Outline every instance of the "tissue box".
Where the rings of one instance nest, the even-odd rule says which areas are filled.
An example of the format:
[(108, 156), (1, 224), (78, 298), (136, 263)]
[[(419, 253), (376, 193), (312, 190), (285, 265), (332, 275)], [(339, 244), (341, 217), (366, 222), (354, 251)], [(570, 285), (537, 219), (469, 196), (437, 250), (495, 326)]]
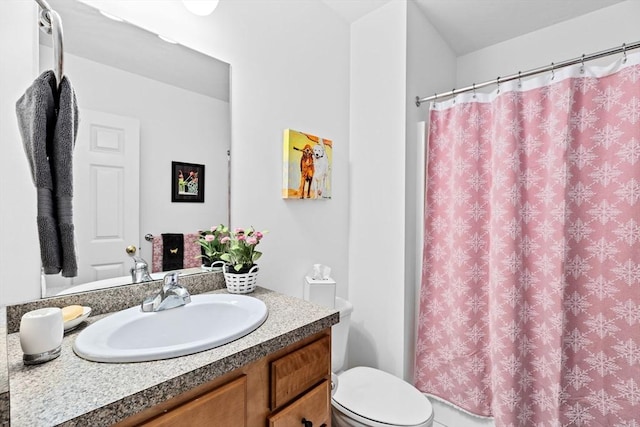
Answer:
[(335, 293), (336, 283), (332, 278), (324, 279), (314, 279), (308, 276), (305, 276), (303, 291), (303, 296), (305, 300), (334, 309), (335, 301)]

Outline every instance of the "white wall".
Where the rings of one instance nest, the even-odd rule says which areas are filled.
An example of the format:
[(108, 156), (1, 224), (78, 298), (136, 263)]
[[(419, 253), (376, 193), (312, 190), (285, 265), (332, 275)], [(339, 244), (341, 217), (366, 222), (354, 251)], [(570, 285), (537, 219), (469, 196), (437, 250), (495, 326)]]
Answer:
[(349, 298), (354, 305), (349, 346), (349, 366), (364, 365), (377, 367), (412, 381), (416, 303), (420, 282), (417, 248), (421, 247), (421, 237), (415, 233), (422, 221), (422, 182), (421, 177), (424, 155), (419, 123), (427, 118), (428, 106), (415, 107), (415, 97), (453, 84), (455, 77), (455, 54), (413, 2), (391, 2), (353, 23), (351, 31), (351, 190), (349, 251)]
[[(0, 306), (15, 301), (32, 299), (40, 297), (40, 268), (39, 253), (35, 250), (38, 240), (36, 228), (36, 200), (29, 168), (18, 129), (15, 108), (15, 103), (33, 81), (37, 73), (37, 55), (38, 31), (36, 25), (25, 25), (26, 22), (36, 22), (36, 3), (16, 0), (0, 1), (0, 156), (3, 160), (2, 173), (0, 177)], [(34, 197), (25, 197), (26, 193)]]
[(404, 374), (404, 302), (405, 258), (404, 237), (405, 173), (406, 55), (407, 6), (405, 2), (390, 2), (351, 24), (351, 93), (350, 120), (351, 195), (349, 239), (349, 298), (354, 307), (350, 332), (348, 359), (351, 366), (363, 365), (377, 367), (399, 376)]
[[(214, 14), (204, 18), (191, 15), (177, 2), (154, 0), (119, 2), (95, 0), (85, 0), (88, 4), (97, 5), (146, 29), (163, 34), (197, 50), (216, 57), (231, 64), (232, 168), (232, 223), (238, 226), (253, 226), (271, 231), (261, 245), (263, 255), (259, 284), (288, 294), (302, 296), (303, 275), (317, 262), (330, 265), (338, 285), (338, 293), (345, 296), (347, 291), (349, 179), (348, 173), (349, 93), (349, 26), (324, 5), (316, 1), (261, 1), (239, 0), (221, 2)], [(281, 200), (282, 130), (289, 127), (334, 140), (333, 199), (328, 201)], [(25, 8), (22, 0), (2, 0), (2, 19), (16, 25), (0, 27), (3, 71), (6, 63), (25, 64), (21, 71), (3, 73), (2, 84), (10, 87), (0, 93), (3, 117), (9, 117), (13, 127), (12, 104), (36, 76), (34, 48), (16, 51), (16, 37), (36, 23), (34, 2), (31, 12), (15, 13)], [(11, 303), (39, 297), (38, 253), (33, 250), (34, 231), (29, 238), (28, 245), (8, 245), (4, 239), (0, 243), (2, 254), (2, 290), (8, 294), (2, 303)], [(23, 163), (11, 168), (12, 176), (27, 173), (27, 164), (17, 139), (10, 149), (6, 139), (16, 139), (17, 131), (8, 129), (14, 135), (2, 136), (0, 155)], [(34, 228), (35, 217), (9, 212), (2, 207), (2, 227), (12, 231)], [(2, 201), (11, 200), (11, 205), (35, 212), (35, 200), (25, 200), (18, 188), (2, 185)], [(5, 50), (16, 54), (18, 60), (6, 61)], [(21, 235), (9, 234), (15, 242)], [(7, 31), (15, 26), (19, 31)], [(28, 181), (23, 188), (32, 186)]]
[[(503, 76), (569, 59), (619, 46), (640, 40), (640, 32), (638, 28), (638, 16), (640, 16), (640, 1), (629, 0), (594, 12), (476, 51), (458, 58), (457, 71), (457, 87), (467, 86), (471, 84), (494, 79), (498, 76)], [(611, 57), (598, 61), (607, 63), (615, 59)], [(442, 87), (442, 91), (451, 90)]]
[[(220, 2), (220, 14), (231, 14), (223, 24), (229, 46), (228, 58), (232, 66), (232, 92), (231, 96), (233, 129), (232, 170), (232, 223), (241, 226), (253, 225), (270, 231), (264, 241), (260, 280), (261, 285), (295, 296), (302, 296), (303, 277), (315, 262), (332, 266), (332, 275), (338, 285), (338, 295), (347, 296), (349, 179), (349, 27), (327, 7), (316, 1), (271, 0), (252, 2)], [(289, 127), (333, 140), (332, 200), (281, 200), (282, 173), (282, 131)]]

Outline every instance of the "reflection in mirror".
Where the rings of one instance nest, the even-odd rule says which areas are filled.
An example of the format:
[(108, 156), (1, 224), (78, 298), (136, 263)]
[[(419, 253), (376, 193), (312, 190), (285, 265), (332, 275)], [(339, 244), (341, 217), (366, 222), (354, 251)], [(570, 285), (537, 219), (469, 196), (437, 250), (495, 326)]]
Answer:
[[(138, 249), (136, 255), (146, 260), (152, 273), (153, 247), (144, 235), (186, 234), (208, 229), (213, 225), (229, 222), (229, 188), (228, 155), (230, 147), (229, 64), (177, 44), (167, 43), (154, 34), (125, 22), (117, 22), (102, 15), (95, 9), (77, 1), (49, 0), (50, 6), (61, 15), (64, 31), (64, 71), (74, 87), (78, 100), (80, 122), (74, 155), (74, 213), (79, 271), (78, 277), (69, 279), (56, 275), (45, 275), (43, 296), (90, 288), (86, 283), (98, 281), (109, 286), (131, 283), (130, 268), (134, 262), (124, 250), (132, 244)], [(172, 163), (204, 165), (206, 186), (201, 182), (204, 202), (172, 202)], [(51, 69), (53, 62), (51, 37), (40, 32), (40, 70)], [(197, 267), (187, 272), (198, 272)]]

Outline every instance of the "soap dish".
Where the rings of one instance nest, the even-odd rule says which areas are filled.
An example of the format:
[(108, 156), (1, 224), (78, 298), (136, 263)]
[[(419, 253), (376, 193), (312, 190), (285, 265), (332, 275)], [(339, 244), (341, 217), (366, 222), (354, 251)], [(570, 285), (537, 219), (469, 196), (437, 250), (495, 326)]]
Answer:
[(77, 327), (84, 321), (88, 318), (91, 312), (91, 308), (89, 307), (84, 306), (83, 309), (83, 313), (79, 316), (75, 318), (68, 321), (64, 322), (64, 331), (66, 332), (74, 329)]

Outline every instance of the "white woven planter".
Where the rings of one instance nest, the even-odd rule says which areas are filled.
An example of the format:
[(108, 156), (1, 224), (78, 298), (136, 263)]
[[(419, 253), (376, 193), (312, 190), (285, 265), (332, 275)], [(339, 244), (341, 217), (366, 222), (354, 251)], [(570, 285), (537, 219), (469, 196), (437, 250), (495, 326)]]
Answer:
[(227, 268), (233, 269), (233, 266), (225, 266), (223, 270), (227, 289), (230, 293), (237, 294), (246, 294), (254, 291), (257, 283), (258, 270), (258, 266), (254, 265), (249, 271), (248, 273), (231, 273), (227, 272)]
[(201, 267), (204, 271), (215, 272), (219, 272), (223, 271), (223, 266), (224, 268), (225, 262), (223, 261), (215, 261), (209, 266), (207, 266), (203, 264)]

